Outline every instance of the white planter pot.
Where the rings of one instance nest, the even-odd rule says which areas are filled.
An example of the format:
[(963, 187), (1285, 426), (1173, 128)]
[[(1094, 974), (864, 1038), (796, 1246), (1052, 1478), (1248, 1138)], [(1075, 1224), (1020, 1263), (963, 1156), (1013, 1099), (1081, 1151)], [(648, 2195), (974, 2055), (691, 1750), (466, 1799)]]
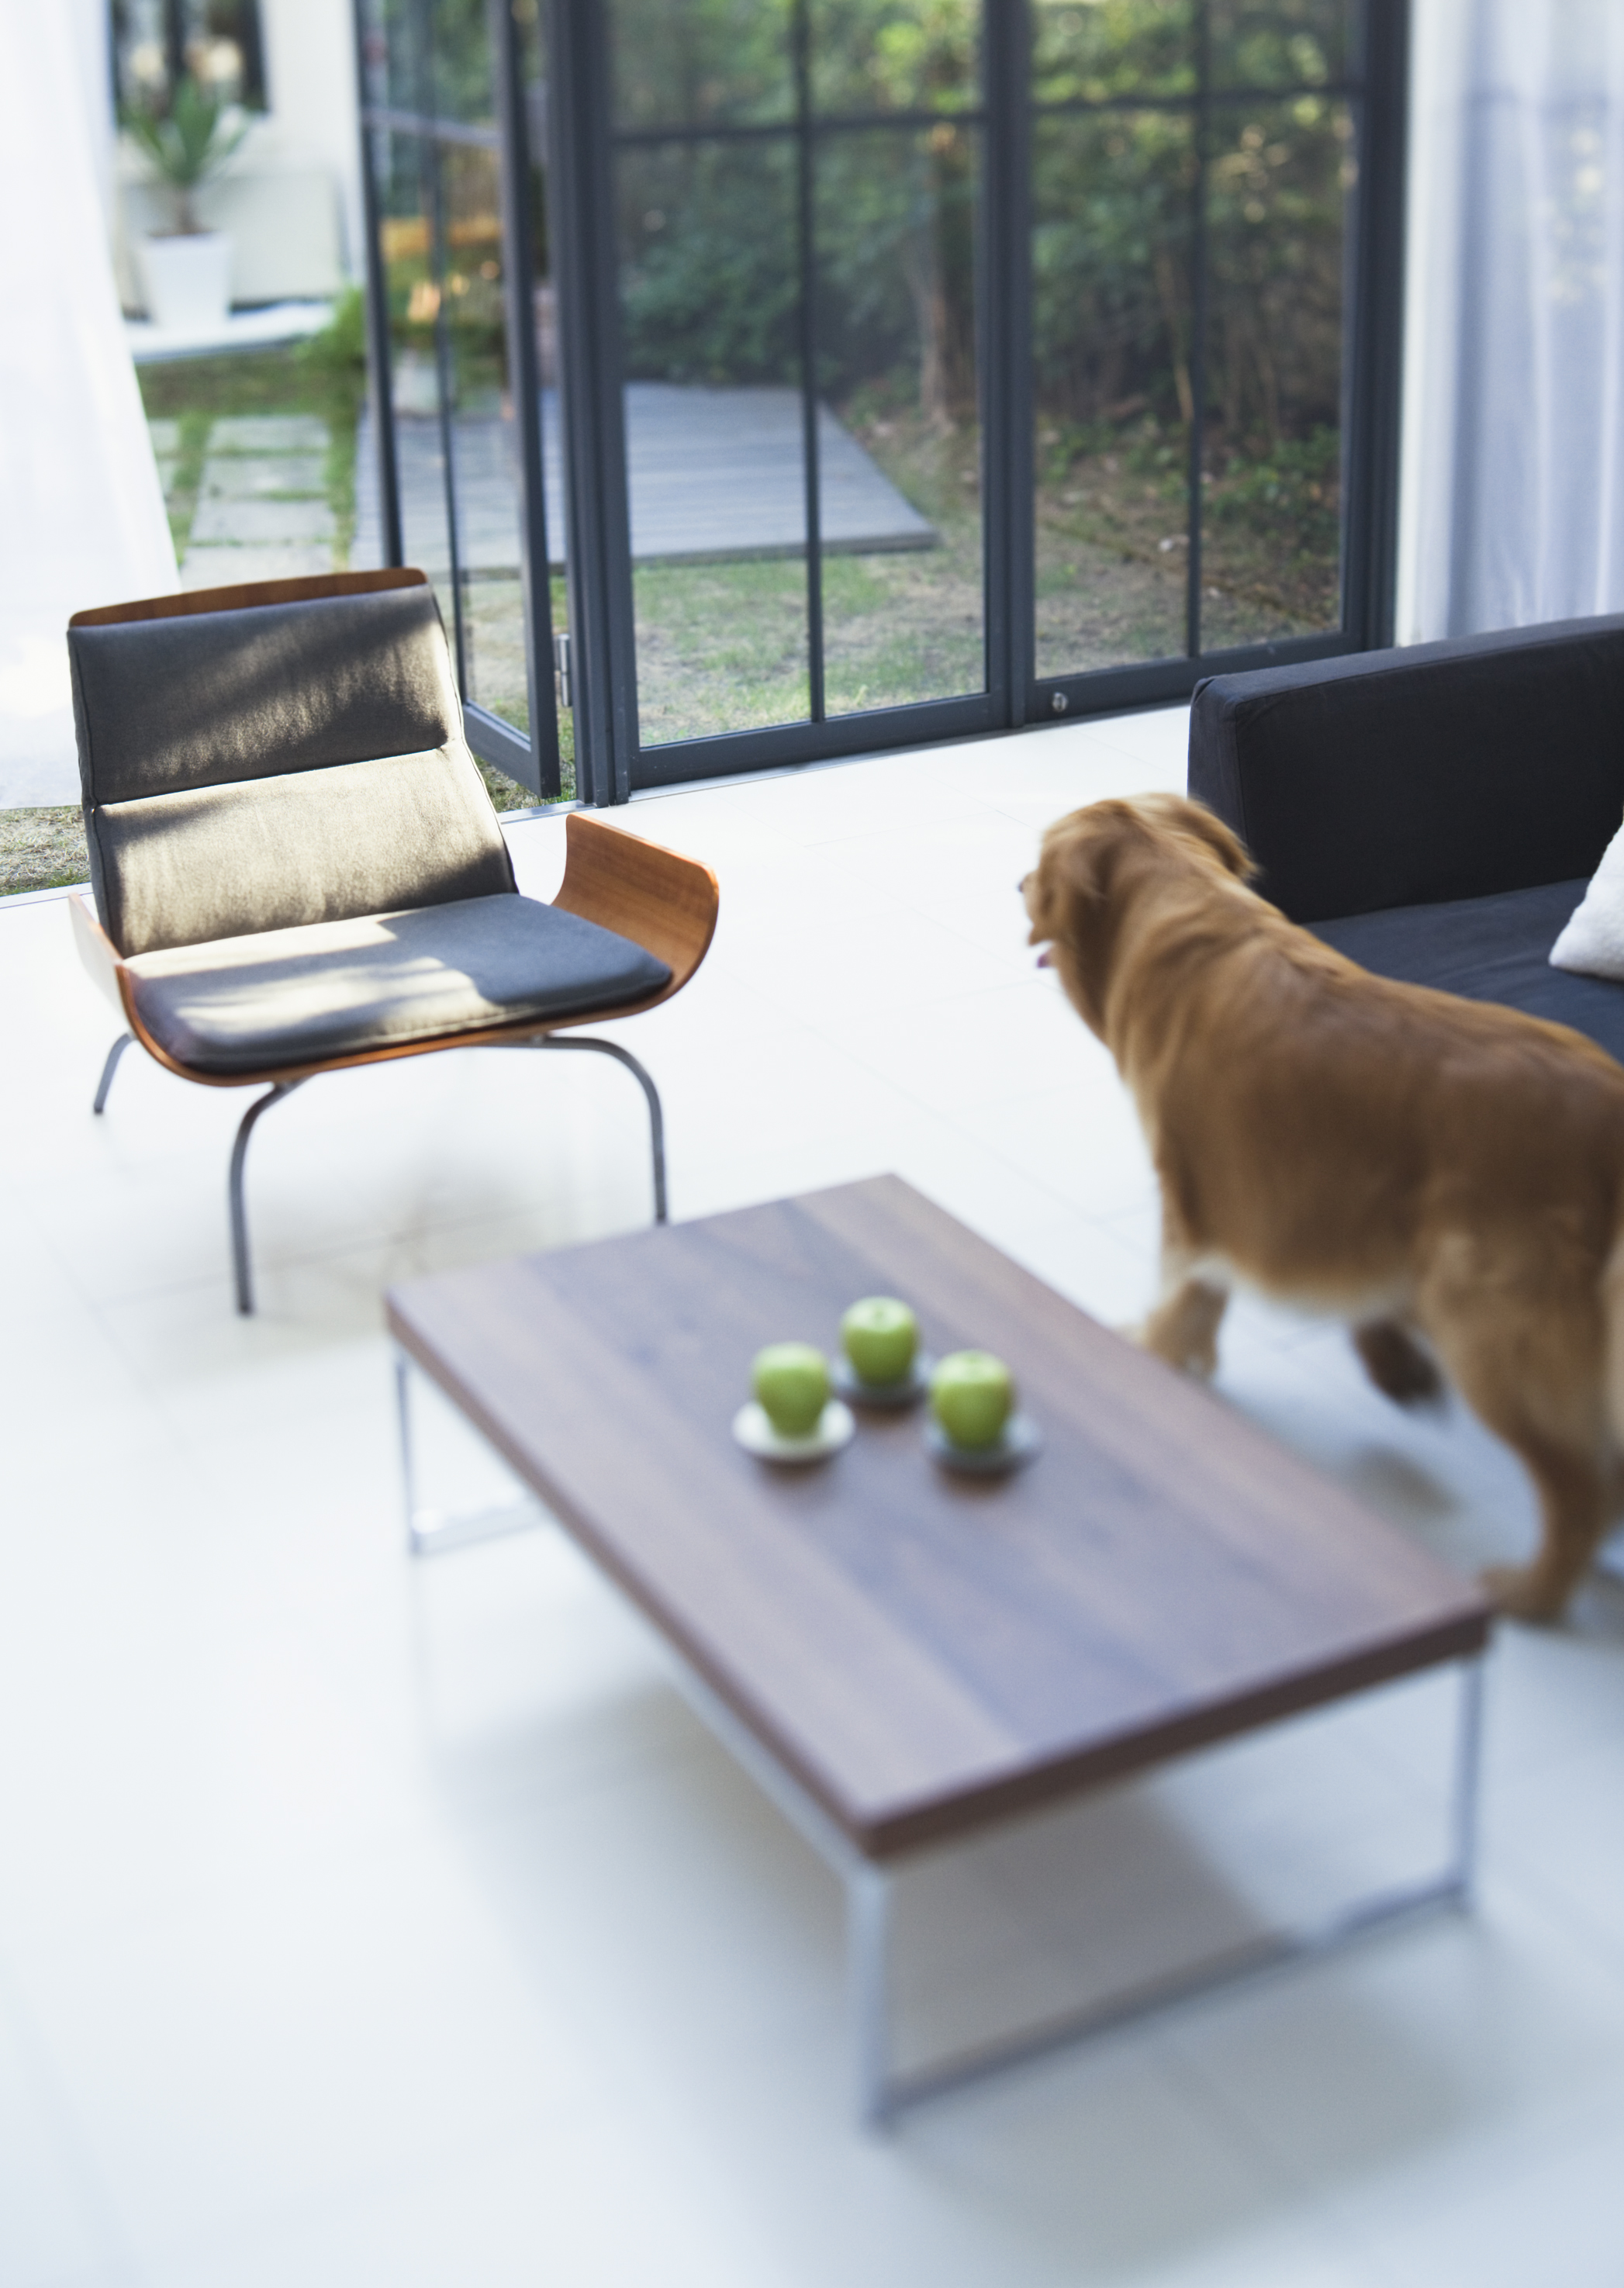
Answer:
[(185, 336), (203, 336), (222, 330), (228, 313), (231, 279), (231, 240), (224, 232), (145, 236), (139, 249), (147, 314), (152, 322), (165, 331)]

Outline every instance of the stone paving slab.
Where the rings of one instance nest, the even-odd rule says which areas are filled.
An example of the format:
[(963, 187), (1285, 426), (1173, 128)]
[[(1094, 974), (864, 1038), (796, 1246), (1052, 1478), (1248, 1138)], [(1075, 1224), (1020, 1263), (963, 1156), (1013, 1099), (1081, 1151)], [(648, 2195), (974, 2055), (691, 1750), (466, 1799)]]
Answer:
[(177, 418), (151, 418), (147, 424), (154, 454), (161, 456), (173, 456), (178, 452), (180, 441), (180, 424)]
[(202, 498), (192, 528), (192, 544), (226, 543), (238, 545), (278, 544), (291, 545), (330, 542), (335, 522), (325, 498), (303, 498), (288, 501), (222, 497), (212, 490), (206, 469)]
[(208, 451), (211, 454), (281, 454), (325, 453), (330, 441), (328, 424), (318, 416), (264, 416), (260, 417), (224, 417), (214, 421), (210, 433)]
[(241, 456), (210, 457), (204, 469), (202, 490), (203, 498), (245, 500), (271, 496), (284, 497), (293, 495), (326, 500), (325, 459), (316, 455)]
[(334, 569), (332, 552), (329, 546), (310, 545), (257, 546), (204, 545), (189, 548), (181, 572), (181, 586), (186, 591), (323, 574)]

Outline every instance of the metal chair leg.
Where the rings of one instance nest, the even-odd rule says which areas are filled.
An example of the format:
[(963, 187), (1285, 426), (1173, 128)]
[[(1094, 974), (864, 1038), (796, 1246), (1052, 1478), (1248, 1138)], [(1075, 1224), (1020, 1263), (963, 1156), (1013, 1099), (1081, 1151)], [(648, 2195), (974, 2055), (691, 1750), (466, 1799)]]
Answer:
[(598, 1039), (570, 1035), (549, 1035), (525, 1045), (539, 1048), (599, 1053), (610, 1056), (631, 1072), (642, 1087), (649, 1108), (656, 1224), (664, 1224), (668, 1219), (662, 1113), (658, 1092), (651, 1076), (633, 1055), (618, 1045)]
[(122, 1053), (131, 1044), (133, 1037), (127, 1030), (116, 1038), (107, 1053), (91, 1108), (94, 1115), (102, 1115)]
[(237, 1307), (240, 1315), (252, 1315), (254, 1309), (251, 1272), (243, 1194), (243, 1175), (247, 1148), (252, 1131), (261, 1114), (303, 1083), (297, 1080), (277, 1084), (250, 1106), (239, 1126), (231, 1158), (228, 1190)]

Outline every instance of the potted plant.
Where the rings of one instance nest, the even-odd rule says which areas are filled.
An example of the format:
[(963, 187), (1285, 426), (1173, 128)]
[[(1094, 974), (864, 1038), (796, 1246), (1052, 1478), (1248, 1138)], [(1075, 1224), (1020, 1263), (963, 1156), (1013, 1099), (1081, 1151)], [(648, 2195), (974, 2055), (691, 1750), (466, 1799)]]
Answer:
[(147, 234), (138, 250), (148, 315), (159, 327), (182, 335), (205, 335), (223, 326), (229, 305), (231, 245), (227, 234), (204, 228), (198, 219), (194, 195), (222, 168), (240, 145), (251, 122), (205, 89), (194, 75), (186, 73), (178, 79), (166, 107), (147, 106), (128, 111), (124, 123), (156, 179), (171, 196), (175, 226), (172, 232)]

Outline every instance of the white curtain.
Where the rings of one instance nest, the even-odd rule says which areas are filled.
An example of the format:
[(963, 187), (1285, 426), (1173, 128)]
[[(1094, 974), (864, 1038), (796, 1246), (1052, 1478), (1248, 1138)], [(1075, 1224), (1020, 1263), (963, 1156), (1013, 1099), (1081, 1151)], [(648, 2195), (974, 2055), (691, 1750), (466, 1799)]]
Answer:
[(177, 588), (178, 582), (161, 489), (114, 284), (102, 197), (107, 140), (94, 131), (107, 68), (99, 10), (59, 0), (0, 0), (0, 211), (7, 218), (0, 241), (0, 806), (76, 802), (78, 783), (64, 630), (70, 613), (80, 608)]
[(1404, 642), (1624, 609), (1624, 0), (1415, 0), (1398, 636)]

